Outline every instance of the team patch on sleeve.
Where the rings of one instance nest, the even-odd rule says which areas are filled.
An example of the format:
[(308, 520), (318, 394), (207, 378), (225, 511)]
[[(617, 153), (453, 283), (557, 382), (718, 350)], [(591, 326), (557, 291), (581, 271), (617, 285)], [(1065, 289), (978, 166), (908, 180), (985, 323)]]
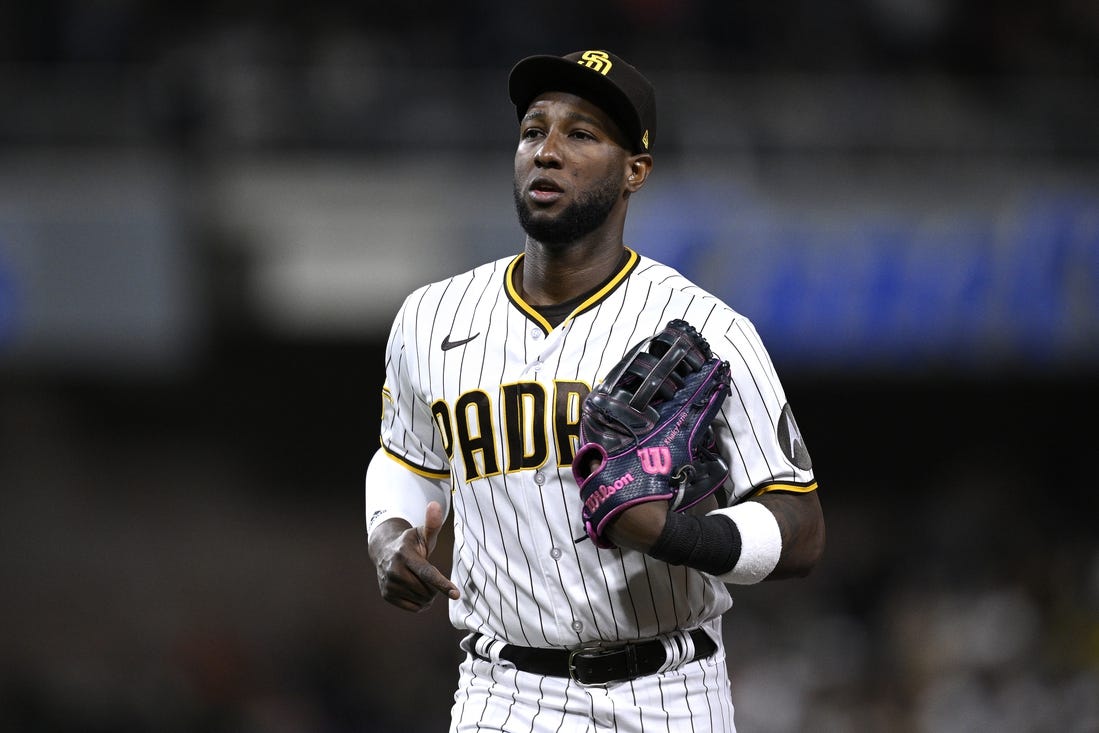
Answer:
[(777, 437), (784, 455), (791, 464), (802, 470), (810, 470), (812, 466), (812, 461), (799, 428), (794, 417), (790, 406), (787, 402), (783, 408), (777, 427)]
[(381, 411), (380, 419), (384, 420), (386, 415), (387, 410), (392, 408), (393, 400), (392, 395), (387, 386), (383, 386), (381, 394), (382, 398)]

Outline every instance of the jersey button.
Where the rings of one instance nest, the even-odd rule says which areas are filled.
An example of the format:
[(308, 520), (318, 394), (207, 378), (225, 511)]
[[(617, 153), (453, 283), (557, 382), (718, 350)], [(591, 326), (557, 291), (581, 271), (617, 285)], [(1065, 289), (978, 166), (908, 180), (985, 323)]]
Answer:
[(584, 626), (582, 622), (578, 620), (574, 620), (571, 625), (573, 630), (578, 633), (582, 631)]
[(541, 329), (537, 328), (532, 328), (530, 332), (531, 338), (535, 340), (541, 340), (543, 337), (543, 333)]
[(541, 471), (536, 471), (534, 475), (534, 481), (538, 486), (542, 486), (546, 482), (545, 474)]
[(555, 547), (550, 550), (550, 555), (552, 559), (557, 560), (562, 556), (562, 552), (559, 548)]

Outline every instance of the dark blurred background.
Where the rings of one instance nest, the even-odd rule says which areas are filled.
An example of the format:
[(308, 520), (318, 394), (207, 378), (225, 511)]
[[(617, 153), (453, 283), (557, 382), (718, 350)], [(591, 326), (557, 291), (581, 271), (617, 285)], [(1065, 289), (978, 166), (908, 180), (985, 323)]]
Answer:
[(1094, 497), (1099, 366), (1099, 4), (1083, 0), (981, 2), (938, 0), (736, 3), (702, 0), (544, 4), (536, 11), (512, 2), (305, 3), (17, 0), (0, 5), (0, 725), (9, 731), (238, 731), (264, 733), (444, 730), (456, 677), (457, 643), (442, 604), (415, 616), (381, 602), (362, 529), (361, 477), (377, 442), (384, 337), (401, 297), (416, 286), (522, 247), (509, 196), (515, 120), (504, 89), (509, 66), (524, 55), (608, 47), (642, 67), (657, 85), (660, 108), (655, 177), (632, 205), (629, 244), (681, 269), (753, 319), (771, 350), (814, 458), (830, 533), (825, 561), (808, 580), (737, 589), (725, 629), (741, 731), (1099, 731), (1099, 548)]

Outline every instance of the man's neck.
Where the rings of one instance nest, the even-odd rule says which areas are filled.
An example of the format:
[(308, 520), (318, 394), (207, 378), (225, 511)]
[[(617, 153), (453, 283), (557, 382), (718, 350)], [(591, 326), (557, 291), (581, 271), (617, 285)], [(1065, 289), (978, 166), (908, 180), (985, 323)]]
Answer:
[(620, 239), (615, 242), (599, 242), (592, 244), (578, 242), (566, 247), (548, 247), (527, 237), (522, 268), (515, 273), (518, 281), (513, 284), (527, 303), (534, 306), (559, 304), (567, 301), (591, 289), (609, 277), (618, 268), (623, 256), (624, 246)]

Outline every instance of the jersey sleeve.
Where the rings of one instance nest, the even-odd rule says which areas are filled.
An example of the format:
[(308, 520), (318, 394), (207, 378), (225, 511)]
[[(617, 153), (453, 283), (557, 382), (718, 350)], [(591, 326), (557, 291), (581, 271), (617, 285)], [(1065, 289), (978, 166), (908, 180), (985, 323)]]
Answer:
[(408, 339), (413, 338), (414, 299), (411, 295), (397, 314), (390, 332), (385, 355), (385, 382), (382, 388), (382, 403), (380, 449), (370, 462), (365, 479), (366, 518), (368, 531), (385, 519), (396, 517), (403, 518), (415, 526), (422, 524), (427, 503), (434, 500), (442, 505), (445, 513), (449, 513), (450, 465), (430, 411), (417, 381), (416, 349), (407, 347)]
[(450, 477), (450, 464), (419, 378), (420, 368), (415, 341), (415, 322), (418, 299), (414, 293), (403, 304), (392, 326), (386, 348), (385, 363), (385, 382), (382, 389), (381, 446), (390, 456), (410, 470), (429, 479), (444, 480)]
[(812, 462), (771, 359), (752, 323), (741, 316), (735, 318), (725, 334), (707, 335), (715, 354), (728, 361), (731, 368), (731, 393), (715, 422), (723, 454), (728, 460), (731, 470), (729, 503), (733, 504), (751, 496), (771, 491), (809, 492), (817, 488)]

